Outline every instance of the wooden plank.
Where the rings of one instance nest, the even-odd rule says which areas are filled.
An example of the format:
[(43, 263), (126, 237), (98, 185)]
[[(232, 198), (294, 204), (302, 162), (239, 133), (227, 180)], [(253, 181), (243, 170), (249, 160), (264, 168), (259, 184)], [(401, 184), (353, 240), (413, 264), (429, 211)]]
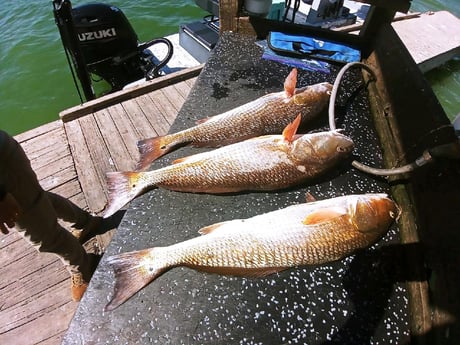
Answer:
[[(39, 164), (43, 159), (44, 163), (41, 164), (46, 164), (50, 161), (56, 160), (63, 155), (70, 154), (67, 144), (67, 140), (66, 135), (62, 127), (51, 131), (45, 134), (31, 138), (29, 140), (20, 142), (22, 147), (31, 161), (36, 160), (34, 159), (39, 158)], [(44, 159), (47, 154), (48, 158)]]
[(65, 167), (73, 166), (73, 159), (68, 148), (62, 149), (61, 150), (62, 146), (50, 146), (47, 150), (43, 150), (41, 156), (34, 156), (34, 154), (32, 159), (26, 150), (26, 153), (30, 160), (32, 168), (36, 172), (39, 179), (40, 179), (54, 173), (59, 170), (60, 166)]
[[(22, 305), (26, 301), (33, 298), (33, 296), (42, 294), (58, 283), (69, 278), (69, 274), (60, 260), (56, 255), (48, 253), (40, 253), (30, 246), (25, 245), (28, 249), (26, 255), (21, 255), (16, 262), (10, 264), (1, 269), (2, 276), (13, 278), (8, 281), (3, 289), (1, 298), (2, 312), (2, 318), (7, 316), (3, 313), (17, 314), (17, 308)], [(33, 307), (31, 306), (24, 312), (30, 312)], [(43, 278), (45, 273), (46, 279)], [(19, 247), (17, 243), (16, 247)]]
[[(185, 83), (189, 85), (190, 89), (193, 87), (197, 79), (197, 77), (193, 77), (195, 78), (191, 78), (184, 81)], [(189, 91), (190, 93), (190, 90)]]
[(243, 0), (219, 0), (219, 24), (220, 32), (229, 31), (238, 32), (238, 24), (237, 17), (240, 10), (242, 8)]
[[(137, 162), (139, 155), (137, 147), (137, 141), (143, 136), (139, 133), (147, 129), (143, 128), (138, 128), (137, 122), (133, 121), (132, 116), (135, 120), (139, 117), (127, 115), (130, 113), (125, 108), (125, 103), (113, 106), (108, 109), (122, 139), (129, 153), (128, 160), (132, 162), (129, 171), (135, 166), (135, 162)], [(127, 101), (126, 103), (131, 103), (135, 106), (137, 105), (131, 101)], [(144, 126), (144, 124), (140, 124), (139, 126)], [(128, 107), (128, 110), (132, 109)], [(148, 132), (153, 131), (153, 129), (149, 131)]]
[[(150, 115), (156, 113), (158, 110), (153, 104), (151, 100), (145, 94), (133, 100), (124, 102), (121, 104), (122, 108), (126, 111), (127, 116), (130, 120), (133, 126), (136, 137), (136, 141), (148, 137), (157, 135), (157, 128), (151, 124), (148, 118)], [(136, 156), (138, 156), (137, 151), (137, 144), (136, 147)]]
[(83, 193), (81, 189), (80, 183), (77, 177), (75, 171), (75, 176), (70, 180), (69, 180), (64, 184), (55, 187), (49, 190), (50, 191), (60, 195), (70, 200), (83, 209), (87, 209), (86, 200)]
[[(101, 212), (105, 206), (106, 201), (106, 196), (103, 188), (98, 173), (96, 173), (99, 162), (94, 162), (91, 157), (90, 148), (87, 144), (85, 135), (83, 132), (82, 127), (87, 125), (89, 116), (71, 122), (65, 123), (66, 130), (69, 140), (70, 147), (75, 161), (75, 166), (78, 176), (89, 210), (96, 213)], [(94, 121), (94, 119), (90, 119), (90, 121)]]
[[(167, 125), (171, 126), (177, 116), (177, 111), (176, 107), (172, 104), (170, 100), (164, 97), (164, 94), (160, 91), (151, 93), (148, 95), (158, 110), (158, 114), (161, 116), (149, 116), (149, 120), (155, 128), (161, 128), (157, 123), (165, 121)], [(157, 130), (158, 135), (164, 135), (169, 131), (169, 126), (168, 129), (165, 128)]]
[(373, 6), (376, 6), (388, 9), (393, 11), (397, 11), (405, 13), (409, 10), (411, 4), (411, 0), (355, 0), (355, 1), (369, 4)]
[(32, 129), (25, 132), (19, 134), (15, 136), (15, 139), (20, 143), (24, 142), (36, 137), (50, 132), (57, 129), (57, 130), (62, 129), (62, 121), (58, 120), (59, 121), (54, 121)]
[[(76, 173), (73, 164), (71, 166), (61, 167), (56, 165), (52, 166), (46, 166), (46, 173), (42, 173), (40, 168), (37, 172), (37, 176), (39, 173), (41, 176), (40, 180), (40, 184), (44, 190), (52, 190), (57, 187), (62, 185), (74, 179), (75, 179)], [(55, 170), (55, 168), (60, 169), (50, 174), (50, 168), (54, 168), (52, 169)]]
[[(108, 110), (102, 110), (94, 115), (97, 124), (100, 131), (101, 137), (107, 150), (100, 151), (97, 149), (92, 151), (95, 153), (99, 153), (98, 159), (103, 159), (107, 154), (110, 158), (110, 164), (101, 169), (101, 167), (97, 170), (102, 170), (100, 174), (104, 176), (103, 182), (105, 185), (105, 173), (109, 171), (126, 170), (131, 169), (133, 164), (131, 159), (131, 155), (126, 146)], [(130, 121), (126, 116), (123, 121)]]
[[(397, 221), (403, 246), (413, 245), (414, 250), (405, 250), (405, 259), (401, 266), (415, 278), (407, 280), (408, 306), (412, 339), (431, 339), (428, 343), (441, 344), (445, 342), (446, 328), (453, 336), (459, 334), (460, 299), (458, 294), (460, 283), (458, 272), (459, 252), (459, 221), (457, 209), (451, 206), (459, 204), (460, 180), (458, 176), (459, 163), (453, 160), (447, 164), (433, 164), (425, 169), (419, 169), (407, 178), (400, 176), (389, 178), (392, 197), (401, 208), (401, 218)], [(385, 162), (387, 167), (401, 166), (418, 158), (424, 150), (438, 145), (453, 142), (457, 139), (449, 121), (434, 94), (408, 52), (403, 46), (391, 25), (384, 25), (376, 37), (375, 51), (365, 63), (374, 67), (377, 76), (375, 82), (370, 84), (370, 103), (373, 109), (375, 123), (383, 148)], [(454, 267), (446, 265), (446, 261), (457, 263)], [(427, 271), (435, 278), (428, 280)], [(413, 114), (417, 114), (417, 121), (414, 121)], [(448, 238), (449, 248), (446, 248)]]
[[(170, 127), (170, 123), (168, 122), (169, 116), (166, 114), (164, 114), (164, 109), (159, 107), (158, 103), (154, 101), (150, 95), (144, 95), (146, 96), (139, 100), (138, 101), (144, 104), (149, 104), (149, 110), (151, 111), (145, 113), (145, 118), (150, 124), (154, 129), (154, 134), (144, 136), (145, 139), (150, 137), (164, 135), (168, 131)], [(158, 90), (153, 93), (159, 92)]]
[(190, 88), (188, 84), (184, 82), (180, 82), (182, 83), (177, 83), (172, 85), (171, 87), (173, 88), (183, 97), (184, 101), (186, 100), (190, 91)]
[(131, 99), (152, 91), (157, 90), (172, 84), (197, 76), (201, 71), (203, 65), (189, 68), (163, 76), (126, 90), (122, 90), (99, 98), (63, 111), (59, 115), (62, 121), (67, 122), (80, 117), (115, 104)]
[(445, 63), (460, 53), (460, 19), (446, 11), (440, 11), (438, 12), (430, 12), (421, 14), (419, 17), (407, 20), (393, 22), (392, 25), (422, 72), (426, 72)]
[[(1, 235), (0, 240), (0, 254), (2, 253), (2, 249), (5, 248), (6, 248), (13, 243), (20, 240), (22, 238), (16, 231), (13, 230), (8, 233), (9, 234), (4, 235), (6, 234)], [(5, 257), (7, 257), (6, 254)], [(0, 283), (1, 285), (1, 281)]]
[[(95, 175), (92, 179), (94, 180), (95, 184), (87, 185), (82, 185), (83, 192), (86, 193), (90, 189), (95, 189), (99, 192), (97, 196), (93, 195), (89, 201), (93, 207), (97, 205), (95, 212), (101, 212), (105, 206), (107, 197), (105, 173), (115, 169), (114, 163), (94, 116), (87, 116), (79, 120), (84, 131), (83, 133), (85, 142), (88, 148), (89, 156), (87, 159), (92, 162), (92, 169), (91, 173)], [(76, 165), (77, 169), (86, 169), (86, 165), (80, 166)], [(80, 176), (80, 171), (77, 175)]]
[[(4, 247), (2, 252), (0, 253), (2, 260), (2, 265), (0, 268), (0, 272), (3, 276), (8, 277), (9, 275), (4, 273), (9, 271), (9, 265), (13, 264), (23, 258), (35, 253), (35, 249), (13, 228), (10, 232), (15, 235), (9, 235), (8, 241), (6, 242), (8, 245)], [(7, 282), (2, 279), (1, 286)], [(19, 271), (15, 272), (15, 276), (19, 276), (17, 274)]]
[[(0, 341), (4, 344), (37, 344), (48, 339), (56, 336), (57, 331), (59, 335), (66, 329), (74, 313), (77, 303), (68, 300), (69, 288), (68, 281), (64, 281), (52, 287), (53, 291), (53, 298), (50, 298), (48, 290), (36, 296), (33, 303), (28, 303), (27, 308), (20, 306), (15, 310), (11, 310), (10, 319), (12, 322), (8, 324), (9, 328), (8, 332), (0, 335)], [(23, 310), (29, 311), (29, 307), (36, 307), (32, 315), (22, 314)], [(20, 314), (14, 314), (15, 312)]]
[(161, 93), (163, 93), (164, 97), (170, 101), (173, 105), (177, 113), (180, 110), (186, 98), (181, 91), (174, 85), (172, 85), (168, 87), (160, 90)]

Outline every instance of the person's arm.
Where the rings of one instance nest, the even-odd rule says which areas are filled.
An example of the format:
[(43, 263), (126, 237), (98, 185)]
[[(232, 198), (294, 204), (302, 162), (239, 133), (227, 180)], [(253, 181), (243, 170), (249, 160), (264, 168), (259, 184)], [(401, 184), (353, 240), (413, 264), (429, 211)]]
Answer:
[(18, 217), (20, 209), (18, 204), (16, 200), (12, 194), (8, 193), (4, 185), (0, 184), (0, 231), (5, 234), (8, 234), (9, 232), (8, 228), (12, 228), (14, 225)]
[(1, 201), (5, 198), (6, 194), (6, 189), (4, 185), (0, 183), (0, 201)]

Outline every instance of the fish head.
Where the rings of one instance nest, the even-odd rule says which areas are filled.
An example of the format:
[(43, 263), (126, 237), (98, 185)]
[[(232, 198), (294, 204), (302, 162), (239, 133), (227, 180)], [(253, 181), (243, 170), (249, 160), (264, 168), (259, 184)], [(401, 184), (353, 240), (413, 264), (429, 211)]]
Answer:
[(371, 235), (381, 235), (388, 229), (391, 223), (399, 217), (400, 211), (396, 203), (389, 198), (386, 194), (364, 194), (366, 195), (357, 196), (350, 204), (350, 209), (351, 221), (358, 231)]
[(299, 136), (293, 143), (291, 150), (291, 156), (296, 163), (312, 166), (322, 166), (327, 168), (330, 164), (349, 157), (354, 148), (354, 144), (352, 139), (342, 134), (338, 131), (327, 131)]
[(310, 107), (315, 106), (319, 108), (324, 107), (327, 103), (329, 99), (333, 87), (330, 83), (326, 82), (310, 85), (305, 87), (296, 89), (293, 96), (290, 99), (293, 103), (300, 106), (304, 105)]

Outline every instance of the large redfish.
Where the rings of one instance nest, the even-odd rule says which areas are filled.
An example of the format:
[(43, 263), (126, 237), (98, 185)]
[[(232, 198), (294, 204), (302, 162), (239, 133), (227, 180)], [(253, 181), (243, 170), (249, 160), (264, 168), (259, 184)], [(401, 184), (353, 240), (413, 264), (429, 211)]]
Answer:
[(399, 211), (395, 203), (384, 194), (365, 194), (344, 196), (326, 200), (290, 206), (286, 208), (256, 216), (248, 219), (238, 219), (211, 225), (200, 230), (201, 236), (166, 247), (157, 247), (108, 257), (108, 263), (113, 266), (116, 280), (113, 297), (105, 310), (112, 310), (124, 302), (134, 294), (170, 268), (178, 266), (184, 266), (207, 272), (255, 277), (261, 277), (296, 266), (321, 264), (337, 260), (353, 253), (355, 250), (368, 247), (378, 240), (388, 229), (393, 220), (398, 216)]
[(146, 172), (107, 172), (107, 179), (109, 195), (109, 202), (104, 217), (110, 216), (130, 201), (145, 191), (154, 187), (159, 187), (175, 191), (218, 194), (251, 190), (273, 190), (285, 188), (302, 183), (319, 175), (350, 155), (354, 145), (350, 138), (336, 131), (332, 131), (301, 135), (295, 135), (300, 119), (299, 115), (294, 123), (287, 126), (282, 135), (270, 135), (250, 139), (207, 152), (201, 153), (177, 160), (173, 164), (159, 169)]
[(287, 124), (293, 121), (300, 112), (305, 122), (313, 118), (323, 110), (328, 102), (332, 85), (328, 83), (322, 83), (296, 89), (297, 75), (297, 70), (293, 69), (286, 79), (284, 86), (284, 91), (266, 95), (255, 100), (226, 112), (206, 119), (194, 127), (175, 133), (164, 136), (145, 139), (138, 142), (140, 157), (136, 170), (146, 170), (154, 160), (182, 145), (190, 144), (199, 147), (218, 147), (241, 141), (250, 138), (268, 134), (279, 134)]

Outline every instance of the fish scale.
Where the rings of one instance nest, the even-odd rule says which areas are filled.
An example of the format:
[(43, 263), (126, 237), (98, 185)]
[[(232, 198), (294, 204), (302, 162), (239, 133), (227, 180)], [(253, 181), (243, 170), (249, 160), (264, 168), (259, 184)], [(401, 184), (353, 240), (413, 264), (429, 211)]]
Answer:
[(292, 206), (283, 210), (255, 217), (245, 222), (240, 220), (224, 223), (206, 237), (198, 238), (191, 242), (184, 242), (168, 247), (168, 249), (160, 254), (170, 258), (176, 257), (173, 265), (181, 265), (219, 267), (225, 266), (246, 268), (251, 267), (289, 267), (294, 264), (298, 265), (315, 264), (336, 259), (342, 251), (346, 251), (350, 248), (363, 245), (367, 238), (355, 230), (355, 226), (351, 222), (348, 214), (317, 224), (307, 226), (302, 223), (303, 218), (308, 212), (302, 204)]
[(280, 133), (286, 125), (293, 121), (300, 113), (301, 119), (304, 124), (316, 117), (327, 105), (332, 87), (330, 83), (325, 82), (307, 86), (302, 88), (296, 88), (297, 76), (297, 70), (293, 69), (286, 79), (284, 86), (284, 91), (271, 93), (218, 115), (200, 121), (197, 125), (181, 131), (163, 136), (144, 139), (138, 142), (140, 157), (135, 170), (142, 171), (147, 169), (154, 160), (183, 145), (190, 145), (200, 147), (219, 147), (263, 135)]
[(296, 127), (292, 130), (288, 125), (283, 135), (269, 135), (251, 139), (214, 150), (179, 159), (169, 166), (146, 172), (113, 172), (107, 173), (107, 178), (109, 194), (109, 204), (103, 216), (110, 216), (138, 195), (147, 190), (156, 187), (184, 192), (203, 193), (227, 193), (248, 190), (274, 190), (290, 187), (317, 177), (350, 155), (353, 148), (352, 140), (337, 131), (322, 132), (295, 136)]
[[(235, 142), (236, 139), (240, 140), (265, 134), (280, 132), (289, 122), (293, 121), (298, 114), (302, 114), (302, 120), (305, 121), (317, 114), (320, 110), (324, 108), (328, 98), (327, 93), (330, 89), (328, 83), (321, 83), (309, 87), (309, 92), (303, 91), (308, 97), (309, 100), (308, 105), (295, 102), (295, 95), (291, 98), (286, 96), (284, 92), (273, 93), (262, 97), (254, 101), (231, 110), (221, 115), (210, 118), (198, 126), (195, 126), (177, 133), (168, 135), (167, 145), (177, 145), (186, 141), (195, 146), (206, 146), (213, 147), (217, 145), (220, 146), (224, 143)], [(224, 128), (233, 129), (233, 131), (221, 130)]]
[(202, 236), (165, 247), (158, 247), (112, 256), (107, 260), (114, 268), (116, 279), (114, 295), (106, 309), (111, 310), (121, 304), (137, 291), (172, 267), (185, 266), (207, 272), (258, 277), (264, 276), (292, 267), (304, 265), (316, 265), (340, 259), (351, 254), (356, 250), (370, 246), (382, 236), (397, 217), (399, 212), (395, 203), (384, 194), (365, 194), (344, 196), (321, 201), (295, 205), (246, 219), (237, 219), (211, 225), (200, 230)]

